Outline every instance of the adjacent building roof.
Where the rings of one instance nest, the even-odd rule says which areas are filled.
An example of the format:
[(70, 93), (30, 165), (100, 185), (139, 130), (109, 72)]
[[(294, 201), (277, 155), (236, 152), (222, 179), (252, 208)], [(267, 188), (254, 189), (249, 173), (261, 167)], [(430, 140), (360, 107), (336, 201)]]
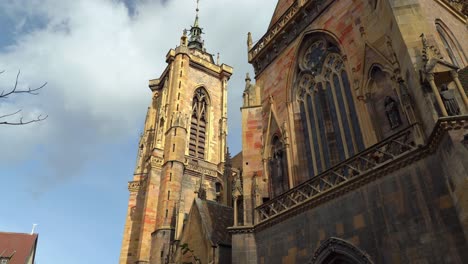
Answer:
[(242, 165), (243, 161), (242, 151), (231, 158), (231, 167), (237, 169), (242, 169)]
[(227, 228), (233, 226), (233, 209), (213, 201), (203, 200), (196, 198), (194, 204), (197, 206), (200, 213), (203, 228), (205, 229), (205, 232), (213, 245), (224, 245), (231, 246), (231, 239), (230, 235), (227, 230)]
[[(34, 263), (35, 251), (38, 238), (38, 234), (13, 233), (5, 232), (0, 232), (0, 257), (10, 257), (8, 264), (19, 264)], [(30, 257), (32, 259), (29, 263)]]

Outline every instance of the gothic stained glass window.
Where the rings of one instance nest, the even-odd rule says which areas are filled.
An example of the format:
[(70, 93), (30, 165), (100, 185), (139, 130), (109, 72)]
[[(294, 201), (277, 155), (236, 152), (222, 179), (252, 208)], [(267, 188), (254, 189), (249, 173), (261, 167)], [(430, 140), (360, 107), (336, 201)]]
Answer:
[(308, 173), (311, 177), (323, 171), (362, 150), (364, 146), (349, 82), (344, 62), (338, 48), (326, 39), (317, 39), (305, 49), (299, 61), (299, 70), (298, 74), (299, 80), (296, 94), (300, 107), (303, 132), (308, 163), (314, 168)]
[(205, 145), (206, 139), (207, 119), (208, 98), (206, 90), (202, 88), (198, 88), (194, 94), (192, 106), (192, 111), (190, 127), (189, 155), (195, 157), (204, 159), (205, 155)]
[[(305, 105), (306, 104), (302, 102), (300, 105), (301, 110), (301, 114), (302, 126), (306, 128), (308, 129), (306, 129), (304, 129), (304, 136), (306, 140), (303, 142), (305, 142), (305, 146), (307, 149), (311, 149), (312, 146), (309, 141), (308, 128), (308, 125), (306, 121), (308, 119), (306, 115)], [(312, 154), (310, 151), (307, 153), (306, 153), (308, 161), (313, 159)], [(311, 163), (307, 163), (309, 171), (313, 171), (314, 169)]]
[[(345, 103), (344, 102), (342, 90), (343, 90), (343, 87), (337, 74), (334, 74), (333, 77), (334, 92), (335, 92), (339, 109), (340, 113), (346, 113)], [(350, 126), (349, 122), (348, 115), (344, 114), (341, 115), (341, 120), (344, 127), (345, 127), (344, 132), (344, 136), (343, 140), (346, 142), (353, 142), (351, 132), (349, 128)], [(353, 155), (354, 153), (354, 148), (349, 148), (349, 155)]]
[(304, 66), (312, 70), (312, 72), (315, 72), (321, 68), (323, 63), (324, 57), (326, 54), (326, 42), (324, 41), (316, 41), (310, 46), (306, 52), (304, 60)]

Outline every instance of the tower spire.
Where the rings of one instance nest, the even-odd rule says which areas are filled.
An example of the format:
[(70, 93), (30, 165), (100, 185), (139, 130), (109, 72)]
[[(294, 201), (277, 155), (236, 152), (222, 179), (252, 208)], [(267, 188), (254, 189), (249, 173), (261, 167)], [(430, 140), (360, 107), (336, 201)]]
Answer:
[(203, 34), (202, 28), (200, 28), (199, 23), (199, 0), (197, 0), (196, 15), (194, 23), (190, 30), (190, 39), (188, 44), (189, 48), (195, 48), (200, 50), (203, 51), (203, 47), (204, 45), (203, 41), (201, 37), (201, 34)]
[(200, 25), (198, 25), (199, 9), (199, 0), (197, 0), (196, 16), (194, 24), (194, 27), (198, 27)]

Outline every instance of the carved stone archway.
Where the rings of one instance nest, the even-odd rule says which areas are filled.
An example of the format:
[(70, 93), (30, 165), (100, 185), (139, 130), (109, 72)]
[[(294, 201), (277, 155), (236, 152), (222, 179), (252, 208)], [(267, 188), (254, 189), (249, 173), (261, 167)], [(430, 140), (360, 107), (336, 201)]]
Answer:
[(332, 237), (321, 243), (314, 255), (307, 264), (373, 264), (368, 255), (350, 243), (344, 240), (337, 238)]

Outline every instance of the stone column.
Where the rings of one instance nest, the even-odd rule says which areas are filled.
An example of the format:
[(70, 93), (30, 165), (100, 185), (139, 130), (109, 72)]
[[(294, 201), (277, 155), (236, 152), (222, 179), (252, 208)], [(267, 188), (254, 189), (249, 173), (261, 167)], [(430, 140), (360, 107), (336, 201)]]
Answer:
[(238, 197), (236, 196), (233, 197), (234, 199), (233, 209), (234, 213), (234, 227), (238, 226), (238, 214), (237, 201)]
[(399, 77), (397, 83), (398, 81), (398, 89), (396, 89), (397, 92), (400, 98), (400, 100), (402, 107), (406, 114), (410, 125), (415, 125), (413, 132), (414, 132), (414, 140), (417, 145), (421, 145), (424, 143), (423, 134), (423, 133), (416, 117), (414, 109), (411, 103), (411, 96), (409, 93), (407, 85), (406, 85), (404, 80), (400, 77)]
[(451, 75), (461, 96), (463, 100), (465, 107), (465, 109), (468, 109), (468, 99), (465, 92), (463, 87), (458, 77), (458, 73), (454, 70), (452, 70), (451, 73)]
[(438, 105), (441, 111), (443, 117), (447, 117), (448, 115), (447, 111), (441, 97), (438, 89), (434, 81), (434, 74), (432, 73), (428, 73), (427, 76), (426, 76), (429, 82), (435, 97)]

